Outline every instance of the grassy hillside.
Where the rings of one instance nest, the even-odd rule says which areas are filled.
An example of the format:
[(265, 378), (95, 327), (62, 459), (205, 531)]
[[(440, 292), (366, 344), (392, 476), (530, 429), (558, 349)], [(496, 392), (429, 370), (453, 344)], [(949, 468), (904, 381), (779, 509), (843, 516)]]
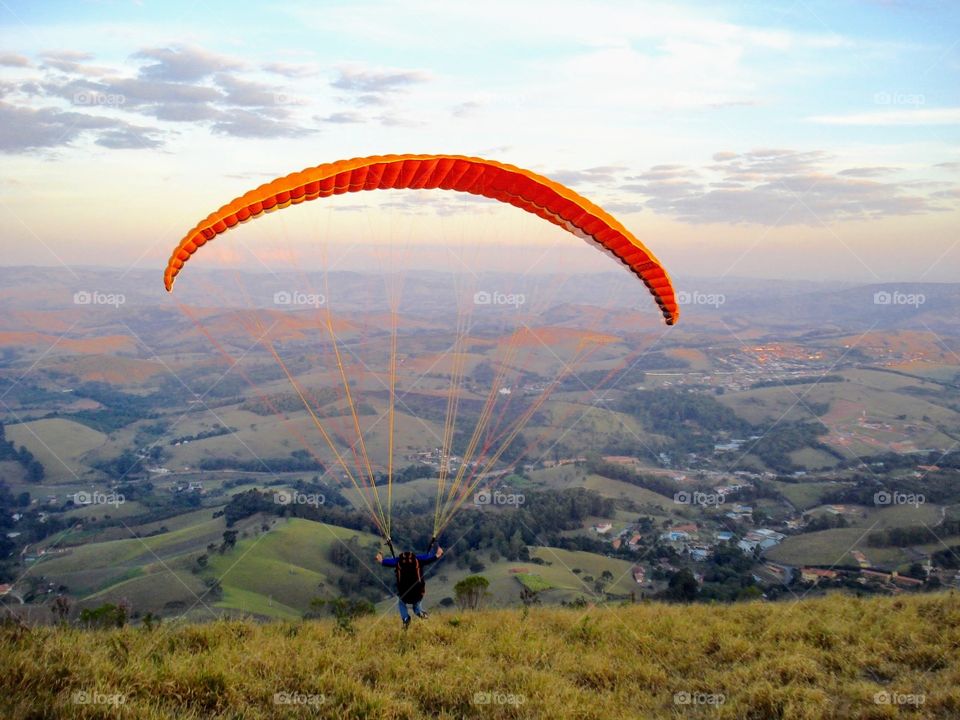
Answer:
[[(380, 544), (374, 536), (343, 528), (299, 519), (278, 520), (276, 529), (262, 536), (241, 540), (235, 549), (223, 555), (211, 554), (209, 569), (214, 577), (219, 578), (225, 594), (217, 607), (273, 617), (296, 618), (307, 609), (311, 600), (318, 596), (336, 594), (335, 585), (328, 585), (331, 578), (343, 573), (329, 561), (330, 548), (336, 543), (345, 542), (355, 535), (366, 546), (376, 548)], [(372, 565), (372, 558), (365, 556), (364, 560)], [(274, 598), (283, 598), (283, 604), (277, 602)]]
[(839, 595), (793, 603), (677, 606), (647, 604), (616, 608), (506, 610), (437, 614), (403, 633), (392, 612), (356, 621), (355, 633), (343, 632), (327, 621), (257, 623), (233, 620), (201, 625), (168, 623), (152, 630), (131, 627), (108, 631), (0, 626), (0, 716), (11, 718), (237, 718), (308, 717), (339, 718), (663, 718), (686, 717), (743, 718), (946, 718), (960, 716), (960, 607), (956, 593), (863, 600)]
[(53, 418), (6, 426), (6, 437), (17, 446), (25, 446), (44, 466), (49, 482), (69, 482), (88, 470), (83, 461), (85, 454), (103, 445), (107, 436), (100, 432), (79, 423), (60, 418)]

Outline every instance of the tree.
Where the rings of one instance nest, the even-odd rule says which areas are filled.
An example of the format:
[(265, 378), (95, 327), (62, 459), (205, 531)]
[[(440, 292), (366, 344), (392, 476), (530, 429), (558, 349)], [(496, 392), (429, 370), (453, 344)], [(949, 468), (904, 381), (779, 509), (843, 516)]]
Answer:
[(522, 560), (527, 548), (519, 529), (517, 529), (510, 537), (507, 556), (508, 560), (513, 561)]
[(238, 534), (236, 530), (228, 530), (223, 533), (223, 542), (219, 549), (220, 553), (223, 554), (228, 549), (233, 548), (236, 544), (237, 536)]
[(54, 600), (50, 610), (60, 623), (65, 623), (70, 613), (71, 605), (68, 597), (61, 595)]
[(667, 599), (683, 602), (691, 602), (696, 599), (699, 588), (698, 583), (689, 569), (684, 568), (671, 576), (666, 594)]
[(478, 575), (472, 575), (460, 581), (455, 585), (454, 590), (458, 604), (461, 609), (478, 609), (488, 594), (489, 581), (485, 577)]
[(927, 574), (922, 564), (914, 562), (904, 574), (909, 577), (921, 580), (926, 580)]
[(104, 604), (94, 609), (85, 608), (81, 612), (79, 618), (79, 622), (86, 627), (96, 628), (122, 627), (126, 624), (128, 617), (128, 608), (122, 603), (115, 605), (111, 603)]
[(306, 615), (311, 618), (320, 617), (327, 608), (335, 618), (338, 631), (351, 635), (355, 632), (353, 621), (366, 615), (371, 615), (375, 613), (375, 607), (372, 602), (363, 599), (357, 600), (341, 597), (333, 599), (315, 598), (310, 601), (310, 610)]

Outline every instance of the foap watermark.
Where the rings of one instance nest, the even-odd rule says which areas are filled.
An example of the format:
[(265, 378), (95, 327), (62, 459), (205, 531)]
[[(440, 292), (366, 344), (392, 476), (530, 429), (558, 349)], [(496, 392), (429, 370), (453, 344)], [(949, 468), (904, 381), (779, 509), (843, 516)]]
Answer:
[(903, 505), (910, 505), (917, 507), (925, 503), (925, 495), (917, 493), (909, 493), (883, 490), (874, 494), (874, 504), (878, 506)]
[(280, 691), (273, 694), (273, 701), (274, 705), (291, 705), (316, 707), (321, 705), (326, 702), (325, 694), (307, 693), (292, 691)]
[(297, 105), (306, 105), (305, 99), (285, 92), (275, 92), (273, 95), (273, 103), (276, 105), (286, 106)]
[(673, 701), (675, 705), (681, 705), (685, 706), (694, 705), (719, 706), (725, 703), (725, 695), (721, 693), (710, 693), (698, 691), (678, 691), (673, 696)]
[(919, 693), (914, 694), (908, 693), (901, 693), (894, 691), (883, 690), (874, 694), (873, 699), (874, 703), (878, 705), (919, 706), (925, 704), (925, 694)]
[(505, 493), (499, 490), (493, 491), (485, 490), (476, 493), (474, 497), (474, 503), (477, 505), (488, 505), (517, 506), (522, 505), (525, 501), (525, 497), (523, 494)]
[(126, 700), (126, 696), (121, 693), (105, 693), (97, 691), (89, 691), (81, 690), (73, 692), (72, 699), (73, 704), (86, 705), (104, 705), (117, 706), (125, 704)]
[(524, 294), (516, 293), (507, 293), (496, 291), (479, 291), (474, 294), (473, 299), (474, 305), (497, 305), (510, 306), (518, 308), (527, 302)]
[(74, 496), (74, 505), (110, 505), (117, 507), (125, 502), (125, 498), (123, 494), (114, 492), (106, 493), (98, 491), (86, 492), (88, 491), (79, 491)]
[(878, 105), (890, 105), (919, 107), (925, 104), (925, 97), (923, 94), (885, 91), (875, 92), (873, 97), (874, 103)]
[(119, 293), (107, 293), (95, 290), (91, 291), (82, 290), (73, 293), (73, 303), (76, 305), (106, 305), (118, 308), (126, 302), (125, 294)]
[(679, 491), (673, 497), (674, 503), (678, 504), (704, 506), (708, 507), (722, 505), (725, 501), (725, 495), (718, 493), (710, 493), (699, 491)]
[(476, 691), (473, 696), (473, 705), (504, 705), (517, 707), (523, 705), (526, 701), (525, 696), (521, 694), (500, 692), (501, 691)]
[(273, 301), (275, 305), (294, 306), (306, 306), (319, 307), (325, 304), (325, 295), (317, 293), (308, 293), (297, 291), (279, 291), (273, 294)]
[(281, 505), (311, 505), (315, 507), (319, 507), (325, 503), (325, 495), (318, 493), (304, 493), (294, 490), (274, 492), (273, 498), (275, 503)]
[(96, 91), (87, 90), (77, 92), (73, 94), (73, 104), (83, 106), (97, 106), (118, 107), (126, 104), (126, 97), (122, 94), (107, 93)]
[(876, 305), (889, 306), (911, 306), (916, 308), (926, 303), (926, 299), (925, 295), (921, 293), (907, 293), (897, 290), (893, 291), (878, 291), (873, 294), (873, 302)]
[(676, 296), (678, 305), (684, 305), (707, 306), (718, 308), (726, 302), (726, 298), (724, 294), (720, 293), (705, 293), (697, 291), (679, 291)]

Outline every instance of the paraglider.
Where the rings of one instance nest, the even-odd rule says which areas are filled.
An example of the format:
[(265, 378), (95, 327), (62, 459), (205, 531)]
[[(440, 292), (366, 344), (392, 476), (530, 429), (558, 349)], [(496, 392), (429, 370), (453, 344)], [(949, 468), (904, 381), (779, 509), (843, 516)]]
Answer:
[[(324, 164), (282, 177), (248, 192), (207, 216), (187, 233), (172, 252), (163, 278), (168, 292), (188, 261), (205, 245), (237, 225), (279, 209), (320, 198), (366, 190), (409, 189), (441, 189), (474, 194), (515, 206), (539, 217), (592, 244), (619, 260), (646, 285), (668, 326), (679, 319), (677, 298), (668, 274), (650, 250), (610, 214), (568, 187), (525, 169), (495, 161), (457, 155), (386, 155), (351, 159)], [(496, 376), (457, 472), (447, 481), (453, 427), (457, 413), (457, 386), (462, 377), (462, 366), (452, 372), (443, 438), (431, 548), (437, 538), (553, 391), (586, 353), (581, 352), (588, 343), (580, 341), (575, 359), (521, 412), (513, 424), (480, 440), (493, 416), (493, 407), (499, 397), (512, 397), (502, 393), (504, 360)], [(422, 579), (408, 587), (400, 582), (400, 568), (392, 545), (390, 512), (392, 503), (394, 414), (397, 366), (397, 307), (393, 307), (389, 394), (389, 443), (386, 479), (387, 499), (383, 504), (360, 427), (358, 415), (332, 324), (328, 305), (326, 322), (358, 441), (350, 449), (357, 460), (357, 473), (351, 471), (339, 447), (311, 405), (308, 392), (289, 371), (258, 320), (257, 336), (280, 366), (346, 478), (353, 483), (393, 557), (382, 563), (397, 568), (400, 615), (408, 621), (407, 604), (412, 604), (418, 616)], [(415, 557), (410, 565), (418, 579), (420, 567), (440, 557), (440, 552)], [(528, 328), (513, 335), (507, 357), (516, 349), (520, 335), (531, 333)], [(463, 357), (463, 328), (454, 355)], [(316, 455), (305, 440), (305, 449)], [(592, 338), (595, 345), (604, 340)]]
[(410, 614), (407, 606), (412, 604), (414, 612), (421, 620), (425, 620), (428, 616), (427, 612), (421, 608), (421, 604), (425, 594), (425, 583), (422, 570), (424, 566), (431, 564), (442, 558), (443, 550), (438, 545), (432, 552), (417, 554), (411, 551), (403, 551), (396, 557), (384, 558), (382, 553), (377, 553), (375, 560), (385, 567), (395, 568), (396, 587), (398, 602), (398, 607), (404, 628), (408, 627), (410, 622)]

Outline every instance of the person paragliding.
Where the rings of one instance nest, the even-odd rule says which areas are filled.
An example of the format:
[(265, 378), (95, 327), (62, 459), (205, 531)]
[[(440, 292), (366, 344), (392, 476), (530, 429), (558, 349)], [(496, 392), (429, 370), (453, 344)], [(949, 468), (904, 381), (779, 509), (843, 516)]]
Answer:
[(437, 545), (431, 544), (434, 548), (432, 552), (418, 554), (411, 551), (403, 551), (397, 556), (386, 558), (379, 551), (376, 556), (376, 561), (385, 567), (392, 567), (395, 571), (398, 606), (404, 629), (408, 627), (411, 620), (408, 605), (412, 605), (414, 613), (422, 620), (427, 618), (428, 614), (421, 605), (425, 592), (425, 581), (423, 577), (423, 567), (439, 560), (443, 555), (443, 549)]
[[(353, 158), (319, 165), (275, 179), (241, 195), (199, 221), (175, 246), (164, 270), (163, 283), (168, 292), (192, 257), (220, 236), (246, 222), (295, 205), (337, 195), (375, 190), (446, 190), (488, 198), (535, 215), (615, 257), (640, 280), (652, 296), (667, 326), (677, 323), (680, 313), (678, 298), (666, 269), (648, 248), (616, 218), (574, 190), (534, 172), (503, 162), (459, 155), (400, 154)], [(358, 408), (341, 356), (329, 303), (326, 307), (326, 325), (356, 437), (351, 445), (329, 431), (313, 403), (310, 389), (302, 386), (284, 363), (257, 311), (251, 312), (251, 333), (278, 363), (346, 480), (352, 484), (365, 511), (391, 550), (389, 560), (377, 553), (377, 562), (396, 571), (399, 612), (406, 628), (410, 621), (409, 604), (420, 618), (427, 617), (421, 606), (425, 588), (422, 568), (442, 558), (441, 548), (422, 554), (407, 551), (397, 556), (390, 541), (391, 527), (397, 365), (398, 303), (391, 302), (390, 381), (388, 387), (388, 443), (385, 502), (363, 437)], [(438, 537), (467, 502), (550, 395), (589, 353), (606, 342), (604, 338), (582, 338), (570, 363), (512, 420), (492, 431), (493, 409), (503, 390), (504, 373), (513, 352), (534, 331), (526, 329), (510, 334), (504, 359), (492, 385), (457, 471), (452, 476), (449, 470), (462, 370), (452, 370), (435, 502), (433, 536)], [(466, 321), (452, 355), (465, 358)], [(324, 464), (307, 438), (301, 438), (305, 450), (319, 463)], [(351, 468), (344, 446), (353, 452), (358, 466)], [(238, 363), (218, 344), (231, 368)], [(202, 333), (208, 332), (191, 316)], [(498, 418), (505, 419), (505, 404)]]

